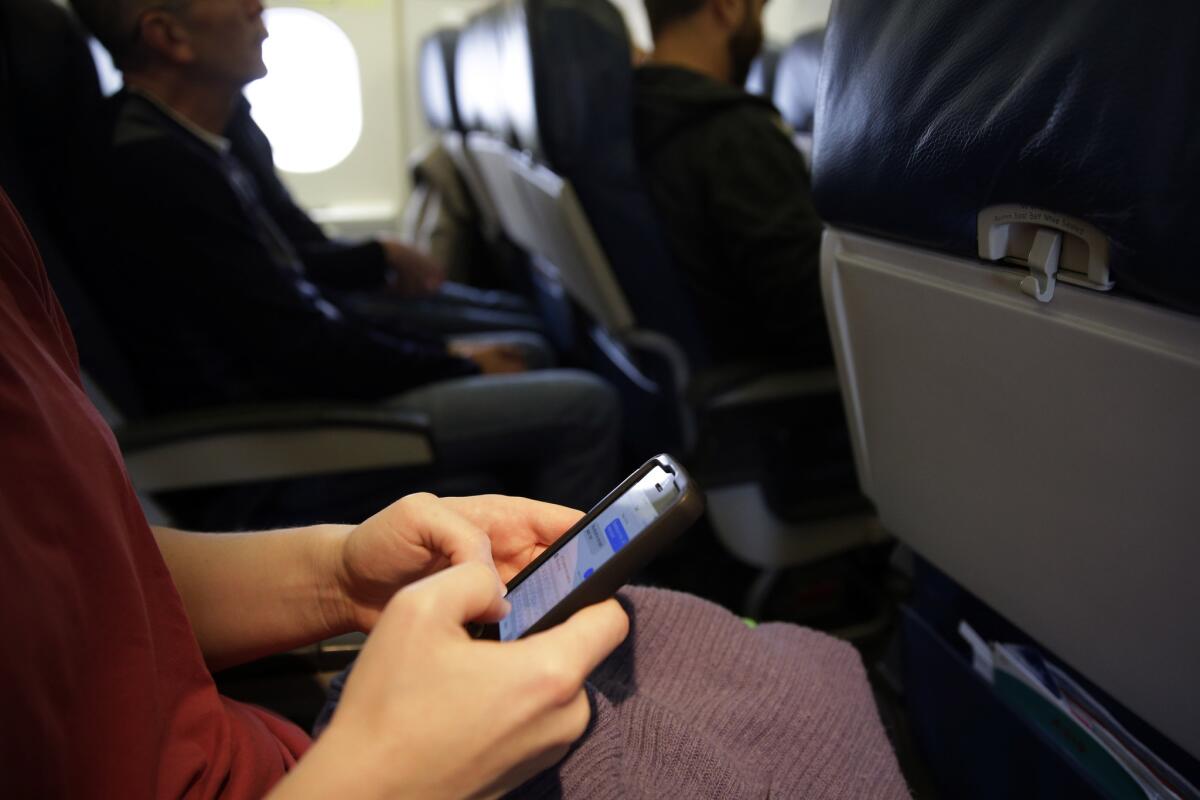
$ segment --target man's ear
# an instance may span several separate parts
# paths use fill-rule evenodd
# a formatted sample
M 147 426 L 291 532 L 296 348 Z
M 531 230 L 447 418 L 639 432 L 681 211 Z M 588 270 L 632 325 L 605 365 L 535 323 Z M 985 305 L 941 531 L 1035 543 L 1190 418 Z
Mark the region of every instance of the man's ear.
M 153 9 L 143 14 L 139 21 L 139 32 L 143 47 L 148 51 L 156 54 L 158 58 L 172 63 L 187 64 L 194 60 L 195 54 L 186 30 L 173 15 L 164 10 Z
M 745 19 L 747 11 L 747 3 L 753 0 L 711 0 L 710 7 L 717 21 L 723 29 L 732 31 L 740 28 Z

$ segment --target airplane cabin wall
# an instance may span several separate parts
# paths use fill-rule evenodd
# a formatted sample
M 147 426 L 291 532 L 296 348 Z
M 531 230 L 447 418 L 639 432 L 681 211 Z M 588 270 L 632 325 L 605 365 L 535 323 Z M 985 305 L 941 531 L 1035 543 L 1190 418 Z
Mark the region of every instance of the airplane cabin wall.
M 403 7 L 418 1 L 410 0 L 400 3 L 389 0 L 287 0 L 271 6 L 305 8 L 324 15 L 338 25 L 351 39 L 358 57 L 362 91 L 363 127 L 360 141 L 347 158 L 333 168 L 319 173 L 281 173 L 301 204 L 311 211 L 315 218 L 340 234 L 368 233 L 394 228 L 407 187 L 402 186 L 407 148 L 400 120 L 407 114 L 396 76 L 411 72 L 408 53 L 397 45 L 404 27 Z

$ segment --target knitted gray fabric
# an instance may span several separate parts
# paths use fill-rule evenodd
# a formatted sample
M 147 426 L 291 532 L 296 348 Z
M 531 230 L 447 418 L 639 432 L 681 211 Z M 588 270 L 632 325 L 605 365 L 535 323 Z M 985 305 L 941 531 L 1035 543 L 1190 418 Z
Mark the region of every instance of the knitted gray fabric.
M 594 711 L 591 727 L 572 753 L 558 767 L 535 778 L 509 797 L 531 800 L 546 798 L 635 800 L 643 798 L 796 798 L 830 800 L 909 798 L 909 794 L 880 721 L 861 661 L 852 646 L 820 633 L 792 625 L 768 624 L 753 630 L 720 607 L 691 596 L 656 589 L 628 588 L 619 595 L 633 622 L 630 637 L 590 678 L 588 692 Z

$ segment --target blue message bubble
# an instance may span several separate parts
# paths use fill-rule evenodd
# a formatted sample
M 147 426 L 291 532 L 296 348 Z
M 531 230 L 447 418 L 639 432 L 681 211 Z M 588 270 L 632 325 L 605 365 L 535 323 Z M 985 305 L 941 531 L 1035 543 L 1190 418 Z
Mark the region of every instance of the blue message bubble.
M 622 548 L 629 543 L 629 537 L 620 519 L 618 517 L 605 527 L 605 533 L 612 549 L 615 554 Z

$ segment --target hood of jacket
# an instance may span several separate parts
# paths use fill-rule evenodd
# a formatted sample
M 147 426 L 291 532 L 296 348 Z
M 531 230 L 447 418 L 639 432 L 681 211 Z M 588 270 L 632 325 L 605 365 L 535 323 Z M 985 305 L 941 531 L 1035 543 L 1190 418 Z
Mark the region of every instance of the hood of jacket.
M 635 119 L 638 126 L 639 158 L 647 159 L 685 130 L 695 130 L 711 119 L 721 115 L 752 110 L 756 113 L 766 112 L 777 116 L 778 112 L 769 100 L 683 67 L 659 65 L 648 65 L 636 69 Z

